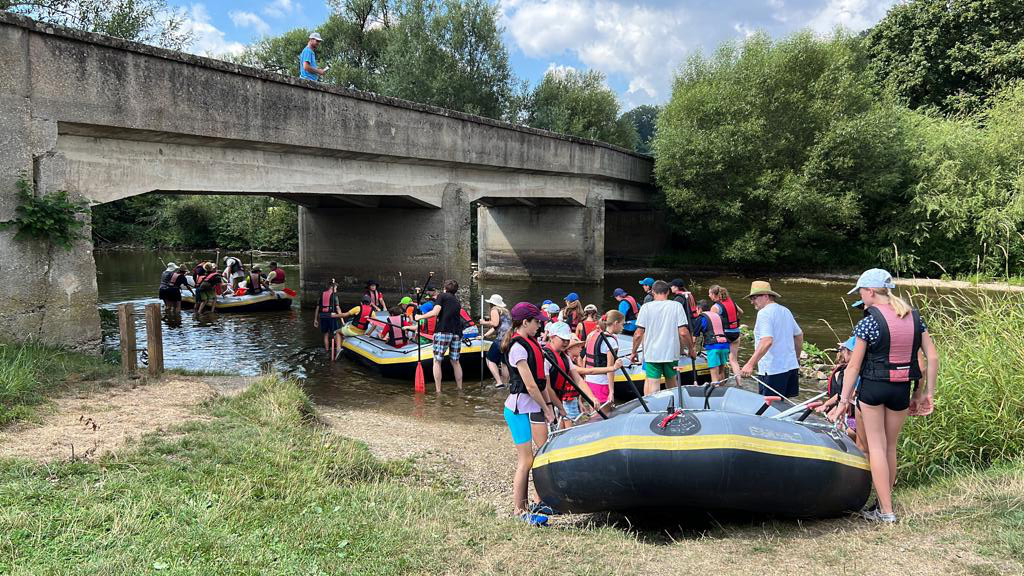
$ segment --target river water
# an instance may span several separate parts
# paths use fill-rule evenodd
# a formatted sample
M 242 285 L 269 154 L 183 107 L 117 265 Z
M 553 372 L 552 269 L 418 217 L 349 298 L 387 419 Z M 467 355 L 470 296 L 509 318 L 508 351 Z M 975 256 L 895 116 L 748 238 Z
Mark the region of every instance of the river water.
M 200 318 L 184 310 L 180 324 L 163 324 L 165 367 L 246 375 L 258 374 L 268 364 L 280 371 L 301 378 L 316 402 L 337 407 L 372 405 L 380 409 L 431 418 L 466 418 L 499 419 L 504 392 L 494 388 L 488 374 L 481 386 L 479 374 L 466 374 L 465 391 L 456 394 L 453 383 L 448 383 L 442 396 L 413 394 L 411 382 L 384 379 L 343 356 L 331 364 L 322 350 L 322 335 L 312 324 L 312 311 L 295 308 L 288 311 L 245 314 L 207 314 Z M 100 306 L 104 312 L 104 346 L 117 348 L 116 304 L 130 302 L 136 305 L 138 343 L 146 342 L 142 306 L 156 301 L 160 275 L 168 261 L 193 266 L 197 260 L 213 260 L 215 253 L 138 250 L 100 251 L 95 254 Z M 834 348 L 838 341 L 849 336 L 853 317 L 847 307 L 846 283 L 825 284 L 773 281 L 773 289 L 783 295 L 779 302 L 790 308 L 809 341 L 822 348 Z M 619 286 L 640 298 L 639 275 L 608 274 L 602 284 L 578 284 L 507 281 L 483 281 L 472 285 L 469 305 L 475 318 L 479 316 L 480 294 L 500 293 L 509 305 L 522 300 L 538 303 L 548 298 L 561 304 L 565 295 L 575 290 L 584 303 L 596 303 L 601 311 L 615 307 L 611 292 Z M 695 295 L 705 295 L 710 284 L 724 285 L 746 312 L 743 321 L 752 326 L 756 314 L 751 305 L 742 298 L 749 289 L 751 279 L 738 276 L 698 276 L 679 274 L 690 282 Z M 275 257 L 287 273 L 290 287 L 297 290 L 299 271 L 296 256 Z M 342 294 L 343 309 L 357 302 L 359 294 Z M 389 303 L 397 302 L 398 296 L 386 294 Z M 265 267 L 268 257 L 257 260 Z M 750 353 L 741 351 L 741 360 Z

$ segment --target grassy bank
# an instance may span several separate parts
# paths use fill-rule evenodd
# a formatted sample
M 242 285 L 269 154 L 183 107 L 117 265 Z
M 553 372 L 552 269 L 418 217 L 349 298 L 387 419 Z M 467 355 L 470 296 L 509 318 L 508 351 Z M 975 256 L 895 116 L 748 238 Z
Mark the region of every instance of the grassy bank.
M 98 357 L 69 352 L 41 345 L 0 343 L 0 428 L 13 421 L 31 417 L 37 407 L 45 401 L 47 397 L 66 388 L 69 383 L 96 382 L 113 376 L 118 371 L 116 366 Z

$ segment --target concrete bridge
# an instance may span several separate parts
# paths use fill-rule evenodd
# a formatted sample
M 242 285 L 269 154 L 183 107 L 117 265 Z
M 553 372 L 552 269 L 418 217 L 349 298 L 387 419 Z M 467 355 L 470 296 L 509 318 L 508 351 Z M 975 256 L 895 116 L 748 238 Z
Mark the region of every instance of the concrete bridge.
M 649 159 L 615 147 L 390 98 L 307 82 L 232 64 L 49 25 L 0 12 L 0 221 L 12 218 L 17 205 L 16 180 L 31 177 L 38 194 L 62 189 L 95 205 L 145 193 L 224 194 L 266 194 L 299 203 L 301 288 L 312 296 L 330 276 L 356 283 L 371 276 L 386 282 L 398 270 L 415 279 L 430 271 L 468 283 L 471 272 L 471 210 L 478 210 L 478 264 L 481 275 L 593 281 L 603 278 L 605 258 L 628 260 L 651 255 L 661 236 L 642 232 L 659 219 L 650 209 L 652 165 Z M 89 349 L 99 340 L 95 267 L 90 240 L 79 241 L 72 251 L 13 240 L 13 231 L 0 232 L 0 272 L 10 290 L 0 304 L 0 336 L 38 339 Z

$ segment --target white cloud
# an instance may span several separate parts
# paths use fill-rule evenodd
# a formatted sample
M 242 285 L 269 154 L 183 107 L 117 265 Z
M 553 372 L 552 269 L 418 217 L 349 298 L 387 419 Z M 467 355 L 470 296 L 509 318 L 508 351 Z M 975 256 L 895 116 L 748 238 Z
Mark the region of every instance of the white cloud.
M 243 11 L 230 11 L 229 16 L 236 27 L 243 28 L 251 28 L 261 35 L 265 35 L 269 33 L 270 27 L 264 20 L 254 13 Z
M 293 13 L 299 6 L 292 0 L 273 0 L 265 5 L 262 10 L 263 13 L 272 18 L 282 18 Z
M 830 33 L 838 26 L 857 32 L 864 30 L 880 20 L 896 0 L 830 0 L 807 24 L 818 33 Z
M 746 25 L 747 24 L 736 22 L 733 27 L 736 32 L 744 38 L 748 38 L 752 36 L 756 33 L 756 30 Z
M 563 77 L 567 74 L 571 72 L 575 72 L 576 68 L 570 65 L 557 64 L 553 62 L 550 62 L 545 72 L 545 75 L 552 74 L 558 77 Z
M 193 42 L 188 51 L 195 54 L 210 56 L 237 55 L 244 51 L 245 46 L 238 42 L 227 41 L 225 33 L 211 24 L 209 14 L 203 4 L 193 4 L 187 12 L 184 27 L 185 31 L 191 32 L 193 36 Z

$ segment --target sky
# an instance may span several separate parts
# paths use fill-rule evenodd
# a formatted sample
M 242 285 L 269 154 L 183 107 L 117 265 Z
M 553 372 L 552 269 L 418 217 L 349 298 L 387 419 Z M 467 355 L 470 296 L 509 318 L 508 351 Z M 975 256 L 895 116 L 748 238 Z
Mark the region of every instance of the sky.
M 669 99 L 673 74 L 689 55 L 699 52 L 708 54 L 724 41 L 740 39 L 762 30 L 776 39 L 805 27 L 824 35 L 841 26 L 856 33 L 875 24 L 897 0 L 520 0 L 505 0 L 500 4 L 501 23 L 514 74 L 535 85 L 548 70 L 571 68 L 579 70 L 592 69 L 605 73 L 608 85 L 618 94 L 624 111 L 642 104 L 662 104 Z M 195 39 L 190 51 L 206 56 L 240 52 L 245 45 L 265 35 L 275 35 L 296 27 L 314 28 L 326 19 L 329 9 L 324 0 L 258 0 L 251 2 L 224 0 L 204 0 L 197 2 L 170 0 L 184 11 Z

